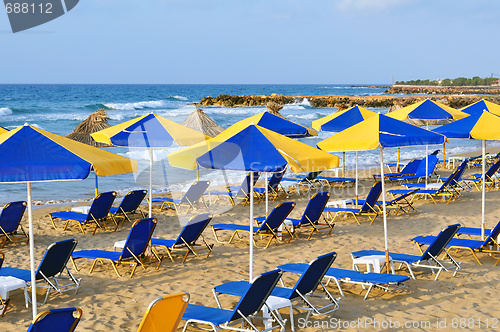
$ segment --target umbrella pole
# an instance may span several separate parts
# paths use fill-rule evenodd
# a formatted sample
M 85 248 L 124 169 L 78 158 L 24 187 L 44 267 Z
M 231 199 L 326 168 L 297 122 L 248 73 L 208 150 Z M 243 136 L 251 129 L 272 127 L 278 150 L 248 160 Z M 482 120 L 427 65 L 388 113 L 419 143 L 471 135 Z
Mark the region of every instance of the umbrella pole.
M 153 164 L 153 150 L 150 146 L 149 150 L 150 154 L 150 164 L 149 183 L 149 210 L 148 217 L 151 218 L 152 216 L 152 182 Z
M 384 234 L 385 255 L 386 261 L 386 272 L 389 273 L 390 269 L 389 255 L 388 242 L 387 218 L 386 212 L 385 185 L 383 157 L 383 149 L 384 148 L 380 147 L 380 159 L 381 175 L 382 187 L 382 191 L 381 196 L 382 194 L 383 212 Z
M 397 162 L 396 168 L 396 172 L 399 173 L 400 157 L 400 147 L 398 147 Z
M 482 143 L 482 214 L 481 235 L 481 239 L 484 240 L 485 234 L 485 164 L 486 146 L 486 142 L 483 138 Z
M 443 145 L 443 168 L 446 168 L 446 150 L 445 146 L 446 142 L 444 142 Z
M 253 278 L 253 218 L 253 205 L 254 201 L 253 196 L 253 185 L 254 175 L 253 171 L 250 171 L 250 193 L 249 191 L 250 199 L 250 248 L 249 257 L 250 255 L 249 262 L 249 282 L 252 282 Z
M 355 199 L 356 207 L 358 204 L 358 151 L 356 151 L 356 171 L 355 188 Z
M 27 182 L 28 217 L 29 221 L 29 236 L 30 258 L 31 281 L 32 293 L 32 306 L 33 320 L 37 315 L 37 305 L 36 282 L 35 268 L 34 245 L 33 223 L 32 204 L 32 193 L 31 182 Z
M 268 174 L 269 173 L 265 172 L 265 191 L 266 207 L 266 218 L 268 215 L 268 186 L 269 188 L 268 183 Z
M 95 197 L 99 196 L 98 195 L 98 177 L 96 173 L 95 174 Z
M 429 169 L 428 171 L 428 145 L 426 145 L 426 171 L 425 175 L 426 174 L 425 181 L 426 189 L 427 187 L 429 174 L 428 173 Z M 428 131 L 428 122 L 426 128 Z
M 345 177 L 345 150 L 343 153 L 343 160 L 342 173 L 342 177 Z

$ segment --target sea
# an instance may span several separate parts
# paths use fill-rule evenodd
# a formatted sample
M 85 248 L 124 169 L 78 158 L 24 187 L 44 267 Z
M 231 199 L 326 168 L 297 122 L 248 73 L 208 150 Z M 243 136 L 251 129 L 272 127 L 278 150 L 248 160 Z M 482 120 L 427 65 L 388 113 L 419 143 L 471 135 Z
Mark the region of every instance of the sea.
M 247 84 L 215 85 L 190 84 L 186 85 L 53 85 L 18 84 L 14 85 L 0 85 L 0 126 L 10 130 L 27 123 L 33 126 L 64 136 L 70 134 L 76 126 L 96 110 L 105 108 L 111 126 L 152 112 L 179 123 L 198 107 L 193 104 L 208 96 L 216 97 L 221 94 L 236 95 L 270 95 L 274 93 L 289 96 L 318 95 L 370 96 L 383 94 L 386 88 L 360 84 L 328 85 L 251 85 Z M 93 173 L 85 180 L 38 183 L 33 183 L 33 199 L 36 205 L 67 204 L 93 199 L 96 186 L 99 192 L 114 190 L 123 195 L 130 190 L 149 187 L 149 154 L 147 150 L 110 147 L 109 151 L 137 160 L 140 164 L 138 173 L 104 177 L 96 177 Z M 182 148 L 174 144 L 171 148 L 154 150 L 153 193 L 185 190 L 197 177 L 196 172 L 173 167 L 168 162 L 168 154 Z M 336 108 L 313 108 L 306 98 L 297 98 L 293 103 L 285 105 L 281 112 L 286 118 L 302 125 L 310 127 L 313 121 L 335 112 Z M 203 107 L 204 112 L 219 125 L 226 128 L 238 121 L 266 110 L 265 106 L 231 108 L 221 107 Z M 241 172 L 226 172 L 200 169 L 200 179 L 210 180 L 213 186 L 228 183 L 241 183 L 243 176 Z M 26 184 L 0 184 L 0 206 L 8 202 L 26 199 Z M 479 150 L 481 142 L 474 140 L 453 140 L 445 148 L 448 155 Z M 359 168 L 371 168 L 379 166 L 379 150 L 359 152 Z M 401 161 L 425 156 L 426 146 L 400 148 Z M 333 134 L 328 132 L 320 132 L 318 136 L 298 140 L 312 146 Z M 396 162 L 398 157 L 398 149 L 384 149 L 384 162 Z M 355 152 L 346 152 L 345 163 L 346 170 L 352 170 L 355 166 Z M 388 108 L 375 108 L 371 110 L 384 114 Z M 429 146 L 429 153 L 437 149 L 442 150 L 442 146 Z

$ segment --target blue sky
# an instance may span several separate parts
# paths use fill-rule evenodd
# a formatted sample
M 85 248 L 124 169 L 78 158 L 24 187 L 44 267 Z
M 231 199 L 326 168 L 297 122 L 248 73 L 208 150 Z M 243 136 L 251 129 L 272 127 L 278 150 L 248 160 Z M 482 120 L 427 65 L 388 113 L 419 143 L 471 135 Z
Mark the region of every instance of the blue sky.
M 394 80 L 427 79 L 500 75 L 498 32 L 500 28 L 500 0 L 312 0 L 244 0 L 82 0 L 72 11 L 50 22 L 23 32 L 12 34 L 6 12 L 0 12 L 0 83 L 162 83 L 173 84 L 196 83 L 229 83 L 390 84 Z

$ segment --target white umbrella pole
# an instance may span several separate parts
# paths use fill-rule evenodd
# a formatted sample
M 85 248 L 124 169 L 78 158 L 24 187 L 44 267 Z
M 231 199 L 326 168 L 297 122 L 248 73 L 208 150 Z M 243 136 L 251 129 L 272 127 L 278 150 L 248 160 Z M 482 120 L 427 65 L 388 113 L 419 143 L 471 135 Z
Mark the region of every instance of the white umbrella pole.
M 249 282 L 252 282 L 253 278 L 253 218 L 253 200 L 253 183 L 254 175 L 253 171 L 250 171 L 250 189 L 249 193 L 250 197 L 250 250 L 249 257 L 250 255 L 249 262 Z
M 150 146 L 149 150 L 150 154 L 150 164 L 149 183 L 149 210 L 148 217 L 151 218 L 152 216 L 152 187 L 153 161 L 153 150 Z
M 381 196 L 382 194 L 383 212 L 384 234 L 385 255 L 386 257 L 386 265 L 387 273 L 389 273 L 390 266 L 389 261 L 388 237 L 387 221 L 386 210 L 385 189 L 384 167 L 383 158 L 383 149 L 384 148 L 380 147 L 380 157 L 381 177 L 382 191 Z
M 428 179 L 428 175 L 429 177 L 428 170 L 428 145 L 426 145 L 426 172 L 425 175 L 426 173 L 425 181 L 426 187 L 427 189 Z M 426 128 L 428 131 L 428 122 Z
M 356 171 L 355 188 L 355 193 L 356 207 L 358 204 L 358 151 L 356 151 Z
M 269 173 L 265 172 L 265 191 L 266 207 L 266 218 L 268 215 L 268 186 L 269 188 L 268 183 L 268 174 Z
M 37 305 L 36 282 L 35 268 L 34 245 L 33 223 L 32 204 L 32 193 L 31 182 L 27 182 L 28 217 L 29 221 L 29 236 L 30 258 L 31 281 L 32 293 L 32 306 L 33 320 L 37 315 Z
M 485 164 L 486 146 L 486 142 L 483 138 L 482 143 L 482 217 L 481 232 L 481 236 L 482 240 L 484 240 L 485 234 Z

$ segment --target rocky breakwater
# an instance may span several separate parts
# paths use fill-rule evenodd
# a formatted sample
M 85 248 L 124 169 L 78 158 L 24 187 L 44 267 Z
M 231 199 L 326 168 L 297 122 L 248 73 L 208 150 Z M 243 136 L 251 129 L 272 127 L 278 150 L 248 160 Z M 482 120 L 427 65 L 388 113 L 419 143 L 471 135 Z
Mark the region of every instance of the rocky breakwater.
M 388 95 L 374 96 L 340 96 L 334 95 L 316 96 L 312 95 L 302 96 L 286 96 L 274 94 L 269 96 L 263 95 L 239 96 L 234 95 L 232 96 L 223 94 L 217 97 L 203 97 L 200 102 L 195 104 L 198 107 L 212 106 L 225 107 L 240 107 L 263 106 L 273 103 L 280 105 L 300 103 L 306 98 L 312 107 L 346 109 L 358 105 L 364 107 L 380 108 L 403 107 L 420 101 L 428 98 L 434 101 L 439 102 L 454 108 L 461 108 L 482 99 L 488 100 L 492 102 L 500 104 L 500 96 L 461 95 L 441 96 L 392 96 Z

